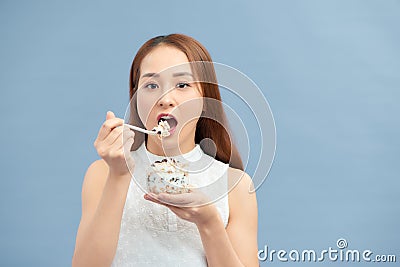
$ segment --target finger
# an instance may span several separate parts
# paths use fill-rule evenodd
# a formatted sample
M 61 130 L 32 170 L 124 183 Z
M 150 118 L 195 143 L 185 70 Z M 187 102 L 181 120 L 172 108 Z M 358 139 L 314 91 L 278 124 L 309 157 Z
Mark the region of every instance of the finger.
M 129 148 L 133 144 L 134 140 L 134 136 L 135 136 L 134 132 L 129 129 L 124 129 L 123 133 L 122 134 L 122 141 L 118 147 L 117 149 Z M 131 144 L 130 145 L 130 146 L 127 145 Z
M 98 141 L 102 141 L 110 134 L 113 129 L 119 126 L 122 126 L 124 122 L 124 120 L 119 118 L 113 118 L 106 120 L 102 125 L 99 131 L 97 139 Z
M 135 132 L 131 129 L 129 128 L 125 125 L 123 125 L 123 129 L 124 133 L 128 136 L 132 135 L 133 137 L 135 134 Z
M 119 150 L 122 150 L 125 155 L 129 155 L 127 154 L 131 153 L 131 149 L 134 142 L 134 138 L 132 137 L 129 138 L 125 140 L 124 141 L 123 145 L 120 146 Z
M 134 136 L 134 135 L 133 131 L 131 131 L 123 126 L 118 126 L 116 129 L 118 133 L 118 134 L 114 140 L 111 144 L 111 145 L 117 149 L 122 148 L 125 142 L 125 141 Z
M 122 132 L 120 135 L 112 145 L 108 146 L 107 150 L 110 155 L 112 154 L 115 155 L 123 155 L 128 164 L 132 159 L 132 157 L 130 154 L 130 148 L 131 148 L 134 141 L 133 137 L 128 139 L 124 140 L 124 144 L 122 144 Z
M 106 116 L 106 120 L 108 120 L 114 118 L 115 118 L 115 114 L 111 111 L 107 111 Z
M 121 126 L 117 126 L 117 127 L 113 129 L 111 133 L 102 141 L 102 144 L 106 146 L 114 147 L 117 146 L 118 148 L 121 143 L 122 145 L 122 139 L 123 127 Z M 118 139 L 120 143 L 117 143 Z M 115 147 L 114 149 L 116 149 Z
M 120 126 L 122 126 L 124 122 L 122 119 L 118 118 L 111 118 L 113 119 L 106 120 L 102 125 L 99 131 L 98 138 L 98 140 L 102 141 L 103 140 L 117 127 Z
M 173 194 L 171 194 L 161 193 L 157 195 L 157 199 L 163 202 L 170 203 L 168 204 L 175 205 L 183 205 L 193 203 L 194 200 L 191 193 Z
M 153 193 L 148 193 L 150 194 L 145 194 L 144 197 L 144 199 L 148 200 L 161 205 L 167 206 L 166 204 L 159 201 L 158 201 L 156 197 L 155 198 Z
M 131 157 L 130 152 L 131 154 L 131 150 L 130 150 L 134 142 L 134 139 L 132 138 L 128 138 L 130 139 L 125 140 L 123 145 L 122 145 L 117 149 L 115 149 L 115 152 L 118 154 L 122 152 L 126 160 L 129 157 Z M 114 148 L 111 148 L 110 151 L 114 151 Z

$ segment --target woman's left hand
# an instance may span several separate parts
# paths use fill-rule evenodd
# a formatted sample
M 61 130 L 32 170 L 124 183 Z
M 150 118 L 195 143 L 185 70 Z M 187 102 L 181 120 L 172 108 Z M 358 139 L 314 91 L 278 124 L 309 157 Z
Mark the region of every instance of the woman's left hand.
M 176 194 L 162 193 L 158 194 L 150 193 L 144 195 L 144 199 L 166 206 L 180 218 L 194 223 L 198 226 L 206 225 L 210 222 L 214 221 L 219 215 L 217 210 L 215 206 L 211 203 L 206 195 L 198 190 L 192 188 L 189 193 Z

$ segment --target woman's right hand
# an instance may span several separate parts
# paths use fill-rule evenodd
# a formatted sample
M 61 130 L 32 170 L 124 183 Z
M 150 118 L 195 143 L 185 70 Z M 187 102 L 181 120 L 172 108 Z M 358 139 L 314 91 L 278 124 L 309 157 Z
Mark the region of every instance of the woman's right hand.
M 100 129 L 96 141 L 95 139 L 94 145 L 99 155 L 108 165 L 110 174 L 116 176 L 131 176 L 130 170 L 133 171 L 135 164 L 130 152 L 131 147 L 134 142 L 134 132 L 128 128 L 124 126 L 124 120 L 120 118 L 116 118 L 113 112 L 107 111 L 106 120 Z

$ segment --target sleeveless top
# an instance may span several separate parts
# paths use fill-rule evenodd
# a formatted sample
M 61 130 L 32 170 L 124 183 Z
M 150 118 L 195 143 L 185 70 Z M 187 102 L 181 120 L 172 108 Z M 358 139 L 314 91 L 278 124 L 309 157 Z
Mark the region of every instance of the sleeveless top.
M 111 266 L 115 267 L 136 266 L 207 266 L 206 258 L 200 235 L 194 223 L 181 219 L 165 206 L 146 200 L 142 197 L 147 191 L 147 170 L 154 161 L 165 158 L 148 152 L 144 143 L 135 151 L 130 151 L 135 163 L 135 167 L 128 191 L 122 217 L 118 243 L 115 256 Z M 189 172 L 189 183 L 199 189 L 213 200 L 213 204 L 217 209 L 226 228 L 229 218 L 228 191 L 228 178 L 227 174 L 229 165 L 221 162 L 205 154 L 198 144 L 194 149 L 187 153 L 172 158 L 188 166 Z

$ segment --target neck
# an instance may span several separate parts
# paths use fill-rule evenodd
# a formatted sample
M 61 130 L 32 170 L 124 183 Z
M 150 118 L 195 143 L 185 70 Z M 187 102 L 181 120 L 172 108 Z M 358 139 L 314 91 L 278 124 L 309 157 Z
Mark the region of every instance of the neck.
M 190 138 L 176 145 L 171 145 L 168 141 L 164 142 L 156 137 L 152 136 L 153 138 L 149 137 L 146 146 L 147 150 L 153 154 L 160 156 L 176 156 L 187 153 L 194 149 L 195 145 L 194 138 L 192 139 Z

